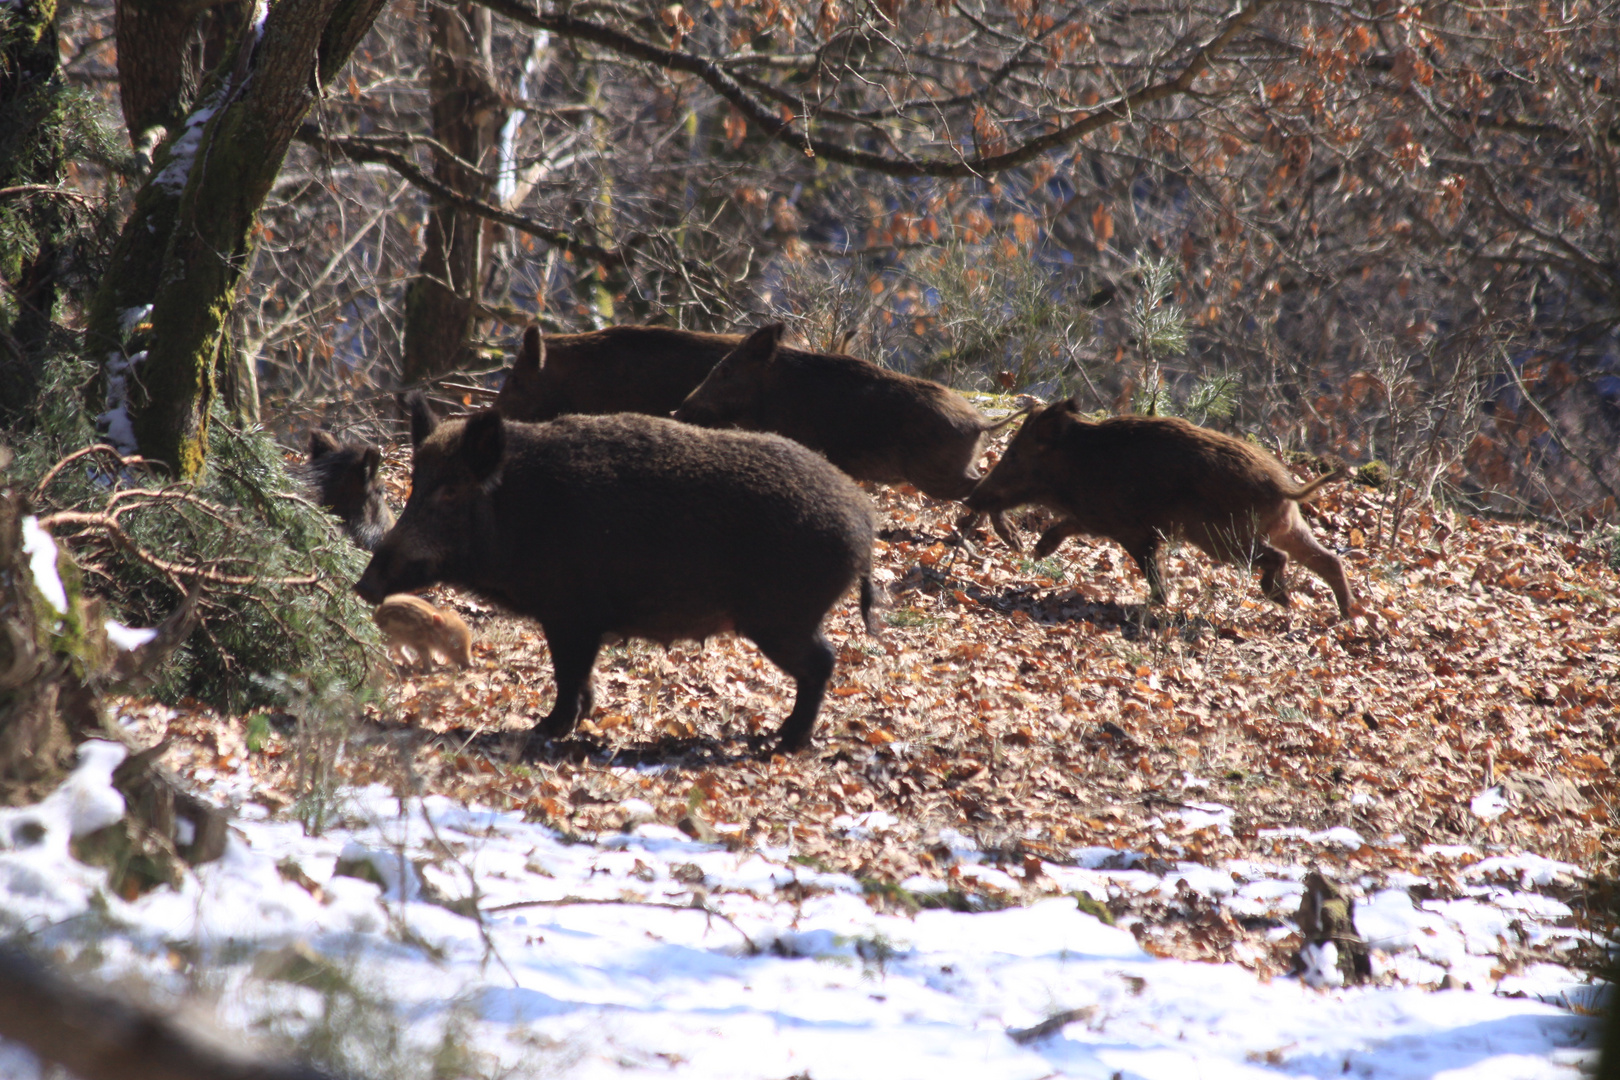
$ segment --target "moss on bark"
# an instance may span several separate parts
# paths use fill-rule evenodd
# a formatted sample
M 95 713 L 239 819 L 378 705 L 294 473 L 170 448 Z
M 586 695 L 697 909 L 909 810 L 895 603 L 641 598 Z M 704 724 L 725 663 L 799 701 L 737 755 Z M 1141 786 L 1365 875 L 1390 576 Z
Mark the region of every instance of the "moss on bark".
M 272 7 L 261 30 L 241 33 L 202 89 L 199 108 L 173 128 L 115 248 L 114 262 L 93 303 L 88 338 L 92 358 L 104 364 L 110 355 L 143 356 L 129 382 L 128 411 L 138 447 L 143 456 L 169 464 L 180 477 L 197 477 L 207 459 L 209 409 L 214 392 L 214 368 L 242 272 L 250 254 L 257 213 L 280 168 L 291 139 L 317 93 L 316 72 L 330 79 L 374 18 L 385 0 L 283 0 Z M 129 313 L 149 306 L 150 318 L 132 328 Z

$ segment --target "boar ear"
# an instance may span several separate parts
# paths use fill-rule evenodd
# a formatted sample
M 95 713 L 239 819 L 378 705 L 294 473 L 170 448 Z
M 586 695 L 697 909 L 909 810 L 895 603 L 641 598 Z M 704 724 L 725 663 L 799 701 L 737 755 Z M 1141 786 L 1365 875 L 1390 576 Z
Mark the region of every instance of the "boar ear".
M 501 416 L 495 409 L 488 409 L 470 416 L 464 426 L 460 453 L 463 460 L 479 482 L 488 479 L 500 465 L 505 452 L 505 439 L 504 424 Z
M 525 330 L 522 346 L 514 367 L 517 370 L 536 372 L 545 365 L 545 346 L 540 330 L 537 326 L 530 326 Z
M 420 391 L 415 391 L 406 397 L 404 404 L 410 417 L 411 433 L 413 449 L 420 446 L 437 428 L 439 421 L 425 395 Z
M 367 445 L 362 458 L 362 468 L 368 482 L 376 478 L 381 459 L 379 450 L 375 446 Z
M 341 445 L 338 439 L 329 432 L 320 428 L 311 428 L 309 434 L 309 458 L 313 461 L 327 454 L 341 449 Z
M 1060 403 L 1058 407 L 1060 411 L 1072 414 L 1080 414 L 1080 407 L 1078 393 Z
M 784 332 L 784 325 L 779 322 L 762 325 L 757 329 L 736 348 L 732 355 L 739 362 L 767 362 L 774 358 Z

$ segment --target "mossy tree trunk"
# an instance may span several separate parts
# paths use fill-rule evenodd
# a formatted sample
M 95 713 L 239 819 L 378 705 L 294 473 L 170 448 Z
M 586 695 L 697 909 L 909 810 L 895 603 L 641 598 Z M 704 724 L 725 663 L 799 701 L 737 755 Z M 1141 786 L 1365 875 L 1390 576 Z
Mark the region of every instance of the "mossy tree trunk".
M 499 135 L 508 113 L 492 75 L 491 18 L 487 8 L 464 2 L 436 4 L 430 8 L 432 50 L 428 77 L 434 138 L 473 170 L 440 154 L 435 161 L 435 177 L 456 191 L 487 201 L 492 193 Z M 466 365 L 478 304 L 483 256 L 484 222 L 473 215 L 439 203 L 430 210 L 419 274 L 407 287 L 403 377 L 413 383 Z
M 120 100 L 132 146 L 149 149 L 172 126 L 182 122 L 205 74 L 223 59 L 237 33 L 251 20 L 255 0 L 117 0 L 115 14 Z
M 69 223 L 59 192 L 64 169 L 60 143 L 50 128 L 61 81 L 57 53 L 56 0 L 20 0 L 0 6 L 0 161 L 0 208 L 0 363 L 0 422 L 8 425 L 31 414 L 38 391 L 40 356 L 49 332 L 58 291 L 57 242 Z
M 207 458 L 207 415 L 214 390 L 214 369 L 239 281 L 251 249 L 258 211 L 278 172 L 293 135 L 319 91 L 331 81 L 374 20 L 386 0 L 274 0 L 261 24 L 246 26 L 205 81 L 196 106 L 184 120 L 171 125 L 113 251 L 110 268 L 93 301 L 87 328 L 87 348 L 93 358 L 107 366 L 96 390 L 107 397 L 109 413 L 126 412 L 134 446 L 120 446 L 169 465 L 179 477 L 196 477 Z M 116 416 L 109 416 L 109 434 L 120 442 Z

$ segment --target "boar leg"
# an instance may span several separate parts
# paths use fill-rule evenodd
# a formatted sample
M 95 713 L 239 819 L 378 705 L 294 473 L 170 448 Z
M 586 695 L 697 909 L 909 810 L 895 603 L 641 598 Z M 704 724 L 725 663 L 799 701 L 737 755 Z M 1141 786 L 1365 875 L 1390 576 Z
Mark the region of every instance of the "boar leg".
M 1159 563 L 1159 553 L 1162 539 L 1157 532 L 1151 532 L 1142 537 L 1133 537 L 1128 540 L 1121 539 L 1120 542 L 1142 571 L 1149 584 L 1149 604 L 1165 604 L 1166 598 Z
M 1086 530 L 1076 520 L 1068 519 L 1057 523 L 1047 528 L 1040 536 L 1033 553 L 1036 559 L 1043 558 L 1057 550 L 1064 540 L 1071 536 L 1083 534 Z
M 1297 507 L 1291 504 L 1291 512 L 1271 537 L 1272 542 L 1323 580 L 1334 593 L 1341 617 L 1348 618 L 1352 615 L 1352 596 L 1342 561 L 1334 554 L 1319 543 L 1299 514 Z
M 1254 566 L 1261 571 L 1261 586 L 1264 596 L 1286 608 L 1292 604 L 1285 577 L 1288 555 L 1263 541 L 1256 540 L 1252 559 Z
M 548 738 L 562 737 L 570 733 L 581 716 L 587 714 L 594 705 L 594 694 L 591 682 L 591 670 L 600 647 L 601 634 L 554 635 L 548 632 L 547 637 L 552 657 L 558 694 L 552 710 L 536 727 L 536 734 Z
M 990 520 L 994 530 L 1009 547 L 1016 551 L 1023 551 L 1022 543 L 1017 534 L 1008 523 L 1004 511 L 995 511 L 990 513 Z
M 795 679 L 797 691 L 793 709 L 778 732 L 777 752 L 792 753 L 807 749 L 812 741 L 813 729 L 834 665 L 835 653 L 818 628 L 808 635 L 790 633 L 774 629 L 757 636 L 751 632 L 746 634 L 773 663 Z

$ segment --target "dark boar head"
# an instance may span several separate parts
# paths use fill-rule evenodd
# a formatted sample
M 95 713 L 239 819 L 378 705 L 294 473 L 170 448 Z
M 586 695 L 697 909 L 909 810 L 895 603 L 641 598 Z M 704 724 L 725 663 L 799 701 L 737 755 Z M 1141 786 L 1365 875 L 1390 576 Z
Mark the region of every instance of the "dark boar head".
M 758 416 L 769 394 L 774 362 L 784 328 L 781 323 L 771 323 L 759 328 L 717 363 L 707 376 L 672 415 L 676 420 L 701 426 L 754 428 L 759 426 Z
M 334 512 L 343 522 L 346 530 L 360 547 L 373 549 L 393 523 L 393 515 L 387 505 L 383 487 L 378 477 L 381 455 L 376 447 L 362 443 L 345 443 L 329 432 L 316 427 L 310 431 L 309 458 L 302 472 L 316 491 L 318 503 Z
M 408 502 L 397 523 L 375 548 L 371 561 L 354 590 L 367 602 L 378 603 L 391 594 L 416 590 L 441 581 L 465 582 L 481 563 L 483 548 L 491 542 L 490 493 L 505 455 L 505 428 L 500 414 L 489 409 L 465 419 L 440 423 L 425 398 L 417 392 L 408 398 L 413 446 L 412 485 Z
M 494 407 L 502 416 L 517 420 L 539 419 L 545 409 L 546 379 L 543 373 L 547 353 L 539 327 L 531 326 L 525 331 L 521 348 L 496 397 Z

